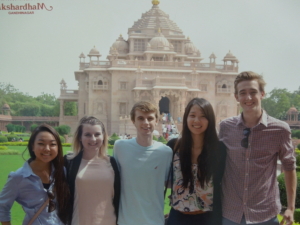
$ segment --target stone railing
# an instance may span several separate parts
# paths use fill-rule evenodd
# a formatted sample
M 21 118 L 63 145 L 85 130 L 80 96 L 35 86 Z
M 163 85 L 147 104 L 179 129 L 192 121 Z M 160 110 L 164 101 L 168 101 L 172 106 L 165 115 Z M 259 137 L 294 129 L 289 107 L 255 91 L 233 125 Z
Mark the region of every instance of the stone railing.
M 65 89 L 61 89 L 61 93 L 59 99 L 63 99 L 76 100 L 78 99 L 78 90 L 71 90 Z
M 139 67 L 144 68 L 151 68 L 156 67 L 154 68 L 171 69 L 179 69 L 184 70 L 189 69 L 195 69 L 193 68 L 200 70 L 210 71 L 233 72 L 238 72 L 238 66 L 230 65 L 217 65 L 214 63 L 210 63 L 190 62 L 186 61 L 186 62 L 164 61 L 152 61 L 136 60 L 132 60 L 116 59 L 118 60 L 108 61 L 100 61 L 92 60 L 92 61 L 88 63 L 82 62 L 80 64 L 80 69 L 93 68 L 105 68 L 114 67 L 131 68 L 135 68 Z
M 12 121 L 28 121 L 45 122 L 57 122 L 59 121 L 59 117 L 43 117 L 27 116 L 12 116 Z

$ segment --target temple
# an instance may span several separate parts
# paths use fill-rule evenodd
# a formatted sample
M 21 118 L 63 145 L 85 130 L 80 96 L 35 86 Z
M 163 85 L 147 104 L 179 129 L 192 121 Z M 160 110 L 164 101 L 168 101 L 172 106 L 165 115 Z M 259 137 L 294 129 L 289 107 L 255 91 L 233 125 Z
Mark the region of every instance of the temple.
M 134 135 L 135 130 L 130 122 L 129 113 L 134 103 L 140 100 L 147 100 L 158 106 L 161 112 L 170 113 L 176 124 L 178 116 L 182 118 L 186 104 L 194 97 L 201 97 L 210 101 L 214 108 L 216 115 L 217 123 L 226 117 L 237 115 L 238 111 L 237 103 L 233 96 L 234 90 L 233 82 L 238 73 L 238 60 L 230 51 L 225 55 L 220 64 L 216 62 L 216 56 L 213 52 L 204 62 L 199 49 L 195 46 L 190 38 L 185 36 L 180 28 L 171 20 L 169 16 L 159 8 L 159 1 L 153 0 L 151 9 L 143 14 L 128 30 L 128 39 L 120 35 L 112 45 L 106 59 L 102 59 L 99 50 L 94 46 L 87 55 L 80 53 L 79 69 L 75 71 L 75 78 L 78 82 L 78 90 L 69 90 L 65 81 L 61 80 L 60 109 L 59 125 L 64 124 L 71 126 L 73 132 L 76 127 L 80 118 L 86 115 L 92 115 L 104 122 L 109 134 L 116 133 L 129 133 Z M 68 101 L 75 101 L 78 105 L 78 116 L 64 116 L 64 103 Z

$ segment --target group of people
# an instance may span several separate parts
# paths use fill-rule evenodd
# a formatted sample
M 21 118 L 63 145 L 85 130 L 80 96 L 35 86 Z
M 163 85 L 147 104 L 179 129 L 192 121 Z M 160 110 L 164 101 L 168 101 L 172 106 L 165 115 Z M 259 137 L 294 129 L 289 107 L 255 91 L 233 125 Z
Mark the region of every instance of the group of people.
M 285 177 L 288 204 L 282 224 L 292 224 L 295 207 L 296 185 L 295 159 L 290 130 L 287 124 L 269 116 L 262 108 L 261 101 L 265 94 L 264 88 L 265 82 L 261 76 L 253 72 L 241 72 L 237 77 L 234 84 L 236 98 L 243 110 L 240 115 L 223 120 L 220 124 L 219 134 L 217 134 L 215 116 L 212 105 L 204 98 L 194 98 L 186 106 L 182 121 L 182 129 L 180 137 L 170 140 L 166 145 L 153 140 L 153 132 L 159 120 L 158 109 L 152 103 L 141 101 L 135 104 L 130 113 L 132 121 L 137 131 L 137 138 L 119 140 L 114 144 L 114 157 L 107 155 L 107 134 L 103 123 L 94 117 L 85 117 L 81 119 L 73 139 L 73 153 L 63 156 L 62 147 L 59 137 L 53 128 L 47 125 L 41 125 L 32 133 L 27 147 L 31 158 L 24 163 L 23 167 L 10 174 L 7 182 L 0 194 L 0 220 L 3 225 L 11 224 L 10 210 L 14 201 L 22 205 L 26 214 L 23 224 L 117 225 L 238 225 L 254 224 L 259 225 L 280 225 L 277 216 L 281 209 L 278 187 L 276 177 L 277 159 L 281 160 Z M 166 218 L 163 213 L 164 209 L 165 189 L 171 187 L 170 204 L 172 209 Z

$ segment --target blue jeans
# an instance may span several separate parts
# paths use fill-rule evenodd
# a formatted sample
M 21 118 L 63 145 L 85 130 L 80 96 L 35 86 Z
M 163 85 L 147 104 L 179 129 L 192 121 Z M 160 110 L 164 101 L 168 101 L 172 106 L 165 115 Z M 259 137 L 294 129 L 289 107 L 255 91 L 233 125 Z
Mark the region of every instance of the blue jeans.
M 240 224 L 234 222 L 223 217 L 222 221 L 222 225 L 247 225 L 246 220 L 245 222 L 245 218 L 244 215 Z M 278 221 L 277 217 L 275 217 L 267 221 L 260 223 L 250 224 L 253 225 L 279 225 L 279 221 Z
M 202 214 L 192 215 L 184 214 L 172 208 L 171 209 L 167 223 L 167 225 L 212 225 L 210 222 L 210 220 L 211 212 L 204 213 Z

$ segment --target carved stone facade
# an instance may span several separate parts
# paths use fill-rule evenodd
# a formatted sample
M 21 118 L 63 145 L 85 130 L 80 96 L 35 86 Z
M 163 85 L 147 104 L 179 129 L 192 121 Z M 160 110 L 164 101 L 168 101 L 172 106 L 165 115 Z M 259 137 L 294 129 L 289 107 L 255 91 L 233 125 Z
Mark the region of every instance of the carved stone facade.
M 229 51 L 223 59 L 223 64 L 216 64 L 216 57 L 213 52 L 209 58 L 209 63 L 202 63 L 201 53 L 194 45 L 182 32 L 173 21 L 169 20 L 169 15 L 160 10 L 157 1 L 152 1 L 153 7 L 147 12 L 142 14 L 142 18 L 135 22 L 133 26 L 128 29 L 128 39 L 126 40 L 121 36 L 113 43 L 106 61 L 100 61 L 101 54 L 95 47 L 88 53 L 89 62 L 85 62 L 85 57 L 83 53 L 79 56 L 80 60 L 79 70 L 75 72 L 75 78 L 78 82 L 79 90 L 68 90 L 65 80 L 61 81 L 61 94 L 59 98 L 61 102 L 60 124 L 67 124 L 71 126 L 73 132 L 80 118 L 86 115 L 92 115 L 104 122 L 109 134 L 113 133 L 134 132 L 129 117 L 130 111 L 135 102 L 142 100 L 150 101 L 158 107 L 163 96 L 169 99 L 168 110 L 174 119 L 182 116 L 187 103 L 194 97 L 201 97 L 210 101 L 214 108 L 216 114 L 217 122 L 226 118 L 237 114 L 237 104 L 233 94 L 233 82 L 238 73 L 238 59 Z M 63 106 L 65 101 L 76 101 L 78 105 L 78 116 L 70 117 L 64 115 Z

